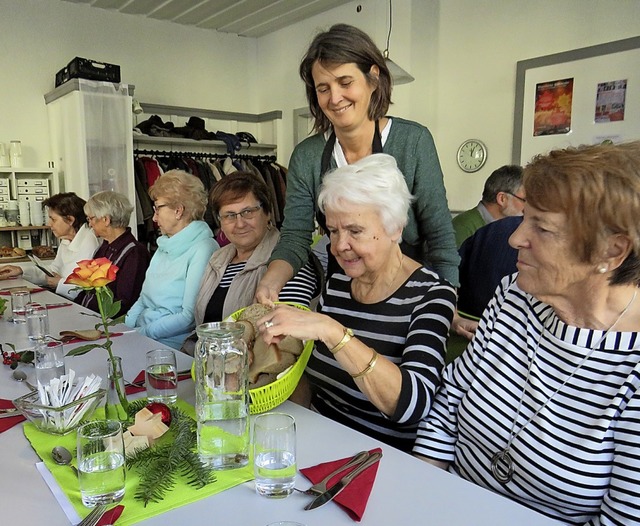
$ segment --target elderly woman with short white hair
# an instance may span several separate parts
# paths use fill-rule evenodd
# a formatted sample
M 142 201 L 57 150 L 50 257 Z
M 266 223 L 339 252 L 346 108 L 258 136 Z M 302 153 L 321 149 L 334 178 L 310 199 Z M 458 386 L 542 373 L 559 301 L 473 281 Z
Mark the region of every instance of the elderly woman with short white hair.
M 94 255 L 94 258 L 106 258 L 119 268 L 115 281 L 107 285 L 113 293 L 115 301 L 121 301 L 121 307 L 116 316 L 125 315 L 138 298 L 145 278 L 145 273 L 149 265 L 150 255 L 146 247 L 136 240 L 128 226 L 133 208 L 126 195 L 111 191 L 105 191 L 94 194 L 85 204 L 84 209 L 88 224 L 103 242 Z M 74 301 L 97 312 L 98 306 L 96 295 L 89 291 L 82 291 Z
M 349 165 L 337 169 L 325 176 L 318 198 L 318 205 L 326 216 L 332 252 L 344 273 L 338 272 L 330 276 L 316 314 L 280 305 L 259 321 L 261 334 L 268 344 L 287 335 L 317 341 L 306 371 L 306 381 L 301 382 L 295 399 L 305 401 L 322 414 L 404 451 L 412 451 L 419 422 L 429 412 L 445 361 L 446 342 L 456 300 L 454 289 L 436 274 L 402 253 L 399 244 L 412 197 L 393 157 L 385 154 L 375 154 Z

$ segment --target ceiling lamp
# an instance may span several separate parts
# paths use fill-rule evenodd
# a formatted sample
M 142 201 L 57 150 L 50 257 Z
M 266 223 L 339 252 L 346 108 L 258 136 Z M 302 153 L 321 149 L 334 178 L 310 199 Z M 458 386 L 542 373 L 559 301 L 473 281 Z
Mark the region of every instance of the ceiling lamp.
M 415 80 L 415 78 L 389 58 L 389 46 L 392 27 L 392 0 L 389 0 L 389 29 L 386 44 L 386 48 L 383 53 L 384 58 L 393 80 L 394 85 L 399 85 L 409 83 Z

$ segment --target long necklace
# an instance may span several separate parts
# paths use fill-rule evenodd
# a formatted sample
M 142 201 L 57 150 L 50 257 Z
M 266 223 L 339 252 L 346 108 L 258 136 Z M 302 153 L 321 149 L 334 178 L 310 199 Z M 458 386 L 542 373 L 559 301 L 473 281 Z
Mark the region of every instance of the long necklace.
M 550 402 L 556 395 L 567 383 L 601 345 L 609 334 L 627 312 L 636 298 L 638 290 L 635 288 L 632 298 L 617 318 L 598 341 L 583 358 L 561 385 L 555 390 L 538 410 L 519 428 L 517 432 L 514 432 L 516 423 L 520 415 L 526 390 L 529 383 L 531 369 L 537 353 L 541 339 L 545 329 L 546 323 L 542 323 L 541 333 L 528 366 L 525 382 L 514 420 L 511 427 L 509 439 L 505 448 L 494 454 L 491 460 L 491 472 L 495 479 L 502 484 L 506 484 L 511 481 L 514 473 L 514 462 L 510 452 L 511 446 L 513 442 L 523 430 Z

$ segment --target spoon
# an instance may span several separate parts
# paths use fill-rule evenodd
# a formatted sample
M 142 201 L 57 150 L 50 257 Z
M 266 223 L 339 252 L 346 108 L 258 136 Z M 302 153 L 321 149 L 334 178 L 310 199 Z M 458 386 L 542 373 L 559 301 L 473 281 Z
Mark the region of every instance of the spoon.
M 55 463 L 59 465 L 68 465 L 73 470 L 76 475 L 78 475 L 77 468 L 71 464 L 72 459 L 72 455 L 70 451 L 66 448 L 62 446 L 55 446 L 51 452 L 52 458 Z
M 33 391 L 36 391 L 37 389 L 34 385 L 27 381 L 27 375 L 24 371 L 20 370 L 14 370 L 12 374 L 12 378 L 17 381 L 22 383 L 23 381 L 27 386 L 27 387 Z

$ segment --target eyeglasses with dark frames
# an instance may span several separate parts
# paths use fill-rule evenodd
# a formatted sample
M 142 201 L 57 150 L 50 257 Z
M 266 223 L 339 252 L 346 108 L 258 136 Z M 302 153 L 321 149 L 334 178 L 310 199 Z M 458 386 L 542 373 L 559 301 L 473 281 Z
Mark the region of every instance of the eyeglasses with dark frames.
M 171 206 L 168 204 L 161 204 L 157 205 L 153 205 L 154 214 L 155 213 L 159 212 L 158 211 L 164 207 L 166 207 Z
M 244 219 L 252 219 L 256 214 L 263 206 L 260 202 L 257 206 L 244 209 L 237 213 L 232 213 L 232 212 L 217 216 L 221 223 L 229 224 L 235 223 L 238 217 L 242 217 Z
M 521 197 L 513 193 L 509 192 L 505 192 L 505 193 L 514 197 L 523 203 L 526 203 L 526 198 Z

